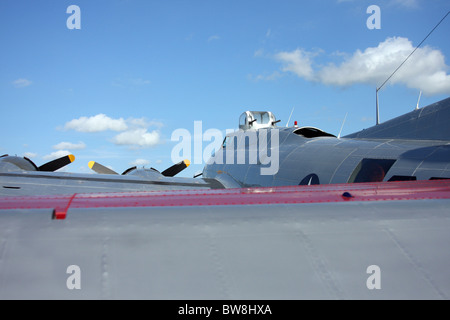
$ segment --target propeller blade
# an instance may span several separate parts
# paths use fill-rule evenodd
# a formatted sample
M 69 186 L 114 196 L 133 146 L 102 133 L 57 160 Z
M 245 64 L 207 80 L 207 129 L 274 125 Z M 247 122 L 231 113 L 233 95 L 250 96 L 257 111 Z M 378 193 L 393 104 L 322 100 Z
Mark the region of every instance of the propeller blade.
M 38 167 L 38 171 L 52 172 L 57 170 L 71 163 L 75 160 L 75 156 L 71 154 L 70 155 L 64 156 L 46 163 Z
M 160 173 L 163 175 L 168 177 L 172 177 L 174 176 L 186 168 L 190 165 L 190 161 L 186 159 L 168 168 L 162 172 Z
M 118 173 L 94 161 L 90 161 L 88 164 L 89 168 L 90 168 L 97 173 L 102 174 L 113 174 L 117 175 Z

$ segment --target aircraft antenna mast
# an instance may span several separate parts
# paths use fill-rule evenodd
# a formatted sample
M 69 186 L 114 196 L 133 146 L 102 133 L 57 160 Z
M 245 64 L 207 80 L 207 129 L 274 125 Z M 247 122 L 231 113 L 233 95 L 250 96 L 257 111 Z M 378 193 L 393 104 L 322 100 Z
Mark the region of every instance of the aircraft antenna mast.
M 390 79 L 403 65 L 411 56 L 423 43 L 431 34 L 442 22 L 450 13 L 450 11 L 449 10 L 446 14 L 436 25 L 427 35 L 406 58 L 395 70 L 383 83 L 381 86 L 376 89 L 376 99 L 377 97 L 376 104 L 376 108 L 377 112 L 376 123 L 378 126 L 379 122 L 379 115 L 378 96 L 378 92 Z
M 376 125 L 380 124 L 379 123 L 379 109 L 378 94 L 379 88 L 377 88 L 376 91 Z
M 419 97 L 417 102 L 416 109 L 416 110 L 419 109 L 419 102 L 421 97 L 422 91 L 420 91 Z
M 287 122 L 286 127 L 288 127 L 292 114 L 294 110 L 294 107 L 293 107 Z
M 338 135 L 338 139 L 340 138 L 342 130 L 344 126 L 348 113 L 349 112 L 347 112 L 344 118 L 343 122 L 341 126 L 341 128 Z

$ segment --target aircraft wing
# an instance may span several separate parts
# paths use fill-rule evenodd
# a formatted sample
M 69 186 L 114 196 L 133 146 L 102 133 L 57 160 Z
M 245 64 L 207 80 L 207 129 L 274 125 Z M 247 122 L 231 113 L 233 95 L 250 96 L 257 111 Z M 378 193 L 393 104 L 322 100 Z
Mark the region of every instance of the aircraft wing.
M 48 196 L 0 197 L 0 299 L 348 299 L 448 299 L 450 295 L 450 181 L 444 180 L 276 187 L 210 190 L 188 190 L 121 193 L 97 193 Z
M 412 140 L 435 140 L 448 142 L 450 135 L 450 128 L 448 125 L 448 119 L 450 119 L 450 97 L 423 108 L 420 108 L 380 124 L 346 136 L 344 138 L 365 139 L 389 139 Z

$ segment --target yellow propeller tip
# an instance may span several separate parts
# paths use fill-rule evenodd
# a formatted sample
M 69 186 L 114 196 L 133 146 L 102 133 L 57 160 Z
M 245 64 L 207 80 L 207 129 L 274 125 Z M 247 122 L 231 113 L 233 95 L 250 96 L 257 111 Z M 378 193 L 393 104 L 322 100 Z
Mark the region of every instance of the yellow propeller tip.
M 90 161 L 88 164 L 89 168 L 91 168 L 92 170 L 93 165 L 94 167 L 95 161 Z
M 68 156 L 70 160 L 70 162 L 74 162 L 75 158 L 76 157 L 72 154 L 68 155 Z
M 190 164 L 190 161 L 187 159 L 185 159 L 184 162 L 187 168 Z

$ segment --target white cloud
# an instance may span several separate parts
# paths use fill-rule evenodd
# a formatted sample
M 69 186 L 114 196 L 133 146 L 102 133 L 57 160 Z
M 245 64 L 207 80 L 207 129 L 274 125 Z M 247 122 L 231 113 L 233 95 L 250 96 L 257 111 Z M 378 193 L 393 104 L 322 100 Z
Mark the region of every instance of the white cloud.
M 96 132 L 110 130 L 123 131 L 110 140 L 117 145 L 127 145 L 132 147 L 143 148 L 154 146 L 162 142 L 160 137 L 159 128 L 163 127 L 163 123 L 156 121 L 151 121 L 144 118 L 113 119 L 104 114 L 100 114 L 90 117 L 83 117 L 67 122 L 64 127 L 66 130 L 71 129 L 83 132 Z M 66 142 L 62 142 L 52 147 L 55 149 L 84 149 L 86 146 L 82 141 L 77 144 Z M 149 132 L 149 127 L 153 127 L 157 129 Z
M 77 119 L 74 119 L 66 123 L 64 127 L 67 130 L 75 130 L 81 132 L 98 132 L 110 130 L 117 131 L 123 131 L 128 129 L 125 120 L 122 118 L 117 119 L 113 119 L 109 117 L 104 114 L 100 114 L 90 117 L 81 117 Z
M 376 47 L 368 47 L 364 51 L 358 50 L 351 55 L 347 55 L 344 61 L 339 65 L 331 63 L 315 71 L 312 66 L 313 62 L 310 58 L 311 54 L 301 49 L 290 52 L 283 52 L 276 55 L 276 59 L 283 63 L 282 71 L 291 72 L 304 79 L 323 83 L 328 85 L 347 86 L 360 83 L 380 86 L 405 59 L 414 49 L 413 44 L 406 38 L 394 37 L 387 39 Z M 450 75 L 446 72 L 449 68 L 445 63 L 445 58 L 439 50 L 426 47 L 418 49 L 390 80 L 389 84 L 403 84 L 410 88 L 422 90 L 424 94 L 431 95 L 435 94 L 450 93 Z
M 150 161 L 145 159 L 137 159 L 129 163 L 132 166 L 142 167 L 150 164 Z
M 160 143 L 160 136 L 159 132 L 155 130 L 149 133 L 146 128 L 139 128 L 123 132 L 119 134 L 113 138 L 113 142 L 118 145 L 126 145 L 142 147 L 151 147 L 156 145 Z
M 58 144 L 53 146 L 53 149 L 60 150 L 66 149 L 77 150 L 85 149 L 86 145 L 82 142 L 80 142 L 77 144 L 72 143 L 68 142 L 62 142 Z
M 163 127 L 163 123 L 156 121 L 150 121 L 144 118 L 129 118 L 125 120 L 124 118 L 114 119 L 109 117 L 104 114 L 98 114 L 98 115 L 87 117 L 84 116 L 77 119 L 73 119 L 65 124 L 64 129 L 69 130 L 75 130 L 81 132 L 97 132 L 110 130 L 115 131 L 124 131 L 132 129 L 141 128 L 147 128 L 151 126 L 159 128 Z
M 53 152 L 50 154 L 43 156 L 43 159 L 46 160 L 51 160 L 55 159 L 71 154 L 69 151 L 65 150 L 59 150 L 54 152 Z
M 392 73 L 407 57 L 414 49 L 413 45 L 407 38 L 395 37 L 389 38 L 375 47 L 370 47 L 362 51 L 358 50 L 348 59 L 338 66 L 331 64 L 321 69 L 318 73 L 318 77 L 321 82 L 334 85 L 345 86 L 357 83 L 364 83 L 378 86 L 382 84 Z M 428 47 L 418 49 L 394 76 L 390 80 L 391 84 L 399 83 L 404 84 L 408 87 L 422 90 L 426 94 L 450 93 L 450 76 L 445 72 L 448 68 L 445 63 L 444 55 L 438 50 L 432 49 Z
M 281 62 L 283 65 L 282 71 L 295 73 L 298 76 L 307 79 L 311 79 L 313 75 L 312 61 L 311 58 L 312 54 L 302 49 L 297 49 L 291 52 L 281 52 L 275 55 L 275 59 Z
M 21 88 L 26 87 L 32 84 L 32 81 L 22 78 L 20 78 L 16 80 L 11 83 L 17 88 Z

